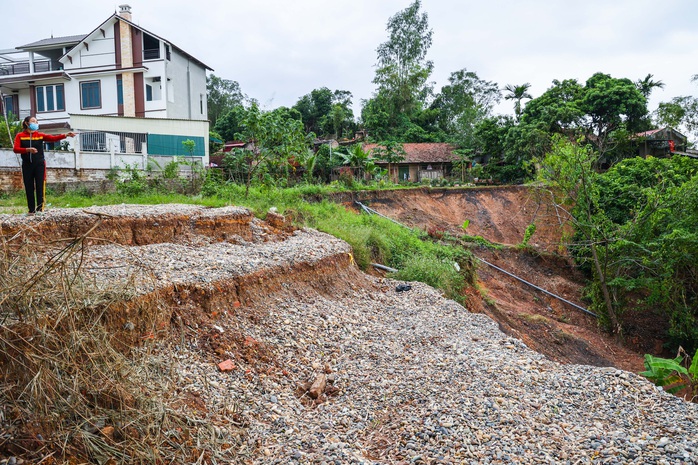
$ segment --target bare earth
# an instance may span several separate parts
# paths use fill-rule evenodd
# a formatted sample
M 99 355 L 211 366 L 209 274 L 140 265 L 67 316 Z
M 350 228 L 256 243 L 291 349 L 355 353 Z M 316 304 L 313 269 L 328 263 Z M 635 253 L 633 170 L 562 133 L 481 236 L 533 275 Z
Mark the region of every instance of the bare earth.
M 571 232 L 565 224 L 566 211 L 555 207 L 550 192 L 543 189 L 509 186 L 469 189 L 428 189 L 363 193 L 356 199 L 385 215 L 409 226 L 426 230 L 443 230 L 457 236 L 464 235 L 463 222 L 470 221 L 465 232 L 468 236 L 480 236 L 494 243 L 509 246 L 499 251 L 476 246 L 472 250 L 476 256 L 523 279 L 584 308 L 588 305 L 581 300 L 585 280 L 561 244 L 563 235 Z M 499 323 L 501 329 L 553 360 L 565 363 L 579 363 L 600 366 L 613 366 L 635 372 L 643 369 L 643 353 L 661 353 L 661 330 L 650 314 L 636 317 L 622 344 L 599 329 L 596 319 L 561 301 L 532 288 L 481 262 L 478 271 L 480 293 L 473 293 L 468 310 L 486 313 Z M 522 242 L 526 228 L 531 224 L 536 224 L 536 231 L 529 242 L 534 252 L 528 252 L 512 247 Z

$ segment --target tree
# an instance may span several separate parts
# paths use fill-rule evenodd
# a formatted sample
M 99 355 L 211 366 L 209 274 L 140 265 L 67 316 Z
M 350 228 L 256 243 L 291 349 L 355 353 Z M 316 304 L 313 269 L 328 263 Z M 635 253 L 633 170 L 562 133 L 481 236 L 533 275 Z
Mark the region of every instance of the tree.
M 655 113 L 656 122 L 661 126 L 666 126 L 674 128 L 684 127 L 687 131 L 695 137 L 698 137 L 698 98 L 690 96 L 682 96 L 673 98 L 670 102 L 661 102 L 658 107 Z
M 644 79 L 640 79 L 636 81 L 636 85 L 645 98 L 649 98 L 650 95 L 654 88 L 659 88 L 663 89 L 666 85 L 661 81 L 654 81 L 652 73 L 647 75 Z
M 603 211 L 598 208 L 599 198 L 597 186 L 598 173 L 592 168 L 597 156 L 590 146 L 573 143 L 558 135 L 554 140 L 552 149 L 541 161 L 539 175 L 542 181 L 553 188 L 551 192 L 556 201 L 556 208 L 564 209 L 570 207 L 575 209 L 568 216 L 573 223 L 575 231 L 583 238 L 585 247 L 589 248 L 594 272 L 595 282 L 601 291 L 604 313 L 609 322 L 611 333 L 621 334 L 620 321 L 609 290 L 607 276 L 608 254 L 606 250 L 612 241 L 611 233 L 606 227 L 608 223 Z
M 522 110 L 521 107 L 521 100 L 525 99 L 530 99 L 533 97 L 528 93 L 528 89 L 531 87 L 530 83 L 525 83 L 521 85 L 515 85 L 507 84 L 504 89 L 507 93 L 504 98 L 507 100 L 514 100 L 514 104 L 515 116 L 518 122 L 520 118 Z
M 542 124 L 545 130 L 551 133 L 561 133 L 570 135 L 572 139 L 576 138 L 575 131 L 582 123 L 585 114 L 579 105 L 584 92 L 583 86 L 575 79 L 561 81 L 553 79 L 553 86 L 547 90 L 540 96 L 530 101 L 522 112 L 521 121 L 527 123 L 535 123 Z
M 450 135 L 453 141 L 462 146 L 468 146 L 474 132 L 475 125 L 484 118 L 490 115 L 494 105 L 500 101 L 501 94 L 496 83 L 480 79 L 476 73 L 467 71 L 465 68 L 452 73 L 449 78 L 449 85 L 443 86 L 430 108 L 438 111 L 438 123 L 441 130 Z
M 621 240 L 612 241 L 607 249 L 609 285 L 615 301 L 624 308 L 652 311 L 656 318 L 665 318 L 668 324 L 668 344 L 675 348 L 682 346 L 692 353 L 698 346 L 698 216 L 698 161 L 678 155 L 671 158 L 639 158 L 627 159 L 615 165 L 598 179 L 598 207 L 621 233 Z
M 12 148 L 14 144 L 14 138 L 17 133 L 21 132 L 21 124 L 13 113 L 9 113 L 6 115 L 0 115 L 0 147 Z
M 243 121 L 247 115 L 248 110 L 241 105 L 236 105 L 218 119 L 213 127 L 214 127 L 214 131 L 218 133 L 224 141 L 230 141 L 239 139 L 239 136 L 243 129 Z
M 638 129 L 636 125 L 647 113 L 647 99 L 637 88 L 633 82 L 626 78 L 612 78 L 609 74 L 597 73 L 587 80 L 579 107 L 586 113 L 585 125 L 585 132 L 591 142 L 596 146 L 601 158 L 610 150 L 614 142 L 612 133 L 621 128 L 632 131 Z
M 246 188 L 246 197 L 249 193 L 249 188 L 254 178 L 261 179 L 267 176 L 272 180 L 285 176 L 287 180 L 291 160 L 295 157 L 304 157 L 309 148 L 300 115 L 297 111 L 283 107 L 265 113 L 259 109 L 256 103 L 253 103 L 241 123 L 243 129 L 241 135 L 244 140 L 254 142 L 253 150 L 245 150 L 237 152 L 235 162 L 236 166 L 245 166 L 246 176 L 245 182 Z
M 221 151 L 224 147 L 224 141 L 222 136 L 218 133 L 214 131 L 209 131 L 210 149 L 210 153 L 215 153 Z
M 314 90 L 299 99 L 293 108 L 300 113 L 306 132 L 314 132 L 319 135 L 333 135 L 340 138 L 343 130 L 351 130 L 354 125 L 354 115 L 351 109 L 352 95 L 350 91 L 339 90 L 331 91 L 327 86 Z
M 402 144 L 392 141 L 387 141 L 379 144 L 372 152 L 373 156 L 379 160 L 384 161 L 388 163 L 387 175 L 389 180 L 393 180 L 391 165 L 395 163 L 398 163 L 404 160 L 406 153 Z
M 631 134 L 637 132 L 646 124 L 647 108 L 647 100 L 634 83 L 626 78 L 614 78 L 604 73 L 596 73 L 587 80 L 583 87 L 575 80 L 553 81 L 553 86 L 538 98 L 531 100 L 523 111 L 521 119 L 523 123 L 535 124 L 551 133 L 559 133 L 567 136 L 569 140 L 577 140 L 583 136 L 585 142 L 593 145 L 601 162 L 609 163 L 613 160 L 627 156 L 623 150 L 628 146 L 627 141 Z
M 234 107 L 243 104 L 247 97 L 241 92 L 240 87 L 237 81 L 222 79 L 212 74 L 207 77 L 207 94 L 208 118 L 212 126 L 216 125 L 218 118 L 227 113 Z
M 377 85 L 376 95 L 393 123 L 398 120 L 398 115 L 406 115 L 408 119 L 418 110 L 426 106 L 426 101 L 431 93 L 431 85 L 427 82 L 433 69 L 433 62 L 426 60 L 426 54 L 432 43 L 432 31 L 429 27 L 427 14 L 420 12 L 421 4 L 420 0 L 416 0 L 407 8 L 397 13 L 388 20 L 387 29 L 390 38 L 377 48 L 377 68 L 373 83 Z
M 375 163 L 371 158 L 369 152 L 364 151 L 361 144 L 355 144 L 343 152 L 338 152 L 343 161 L 343 164 L 349 166 L 355 170 L 355 176 L 358 181 L 363 180 L 365 174 L 372 174 L 376 167 Z

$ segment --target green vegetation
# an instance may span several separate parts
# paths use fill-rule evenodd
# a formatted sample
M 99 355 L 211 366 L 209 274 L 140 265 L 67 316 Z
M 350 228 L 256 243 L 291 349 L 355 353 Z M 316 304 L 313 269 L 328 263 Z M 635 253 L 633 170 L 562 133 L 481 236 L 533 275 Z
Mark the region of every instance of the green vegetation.
M 667 392 L 675 394 L 685 389 L 689 389 L 691 399 L 695 399 L 698 394 L 698 349 L 692 358 L 684 353 L 686 357 L 681 354 L 684 350 L 680 349 L 679 355 L 673 359 L 666 359 L 646 354 L 644 363 L 645 367 L 645 371 L 638 373 L 647 378 L 658 386 L 663 387 Z
M 591 147 L 556 138 L 553 149 L 541 163 L 540 178 L 553 186 L 559 207 L 569 209 L 576 234 L 570 247 L 581 267 L 588 272 L 591 279 L 588 289 L 592 302 L 591 308 L 602 316 L 602 323 L 615 333 L 623 334 L 623 315 L 629 307 L 656 312 L 669 321 L 668 346 L 675 348 L 682 346 L 694 351 L 698 346 L 698 288 L 696 278 L 698 270 L 698 161 L 678 155 L 667 159 L 639 158 L 624 160 L 602 175 L 593 169 L 596 152 Z

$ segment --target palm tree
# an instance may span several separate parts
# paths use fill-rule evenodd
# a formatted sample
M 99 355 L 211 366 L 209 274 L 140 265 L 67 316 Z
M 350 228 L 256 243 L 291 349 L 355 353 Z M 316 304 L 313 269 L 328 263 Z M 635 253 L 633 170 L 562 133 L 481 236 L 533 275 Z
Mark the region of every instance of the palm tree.
M 369 152 L 364 151 L 360 143 L 357 143 L 350 148 L 349 147 L 345 153 L 339 153 L 343 160 L 343 164 L 354 168 L 356 171 L 355 175 L 357 180 L 362 180 L 364 172 L 369 173 L 372 166 L 369 164 L 370 156 Z
M 514 108 L 515 114 L 517 121 L 519 120 L 522 112 L 521 105 L 521 100 L 525 98 L 530 99 L 533 97 L 527 92 L 531 85 L 530 83 L 525 83 L 521 85 L 513 85 L 509 84 L 505 86 L 504 90 L 509 93 L 505 97 L 506 100 L 515 100 L 515 104 Z
M 642 93 L 645 98 L 649 98 L 649 96 L 654 88 L 664 88 L 665 84 L 661 81 L 653 81 L 653 74 L 649 74 L 643 79 L 641 79 L 636 82 L 637 89 Z

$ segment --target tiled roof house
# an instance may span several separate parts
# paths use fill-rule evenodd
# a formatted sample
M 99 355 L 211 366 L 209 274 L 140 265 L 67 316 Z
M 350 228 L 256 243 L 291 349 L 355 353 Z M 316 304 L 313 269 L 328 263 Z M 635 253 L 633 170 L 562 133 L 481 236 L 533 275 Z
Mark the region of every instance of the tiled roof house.
M 393 181 L 398 181 L 403 182 L 408 181 L 419 182 L 425 179 L 439 179 L 449 175 L 453 166 L 453 162 L 459 159 L 453 152 L 455 147 L 446 143 L 406 143 L 402 145 L 405 153 L 404 160 L 398 163 L 392 163 L 390 167 L 390 176 Z M 378 144 L 365 144 L 363 149 L 370 152 L 381 146 Z M 383 168 L 388 168 L 388 162 L 380 161 L 376 163 Z

